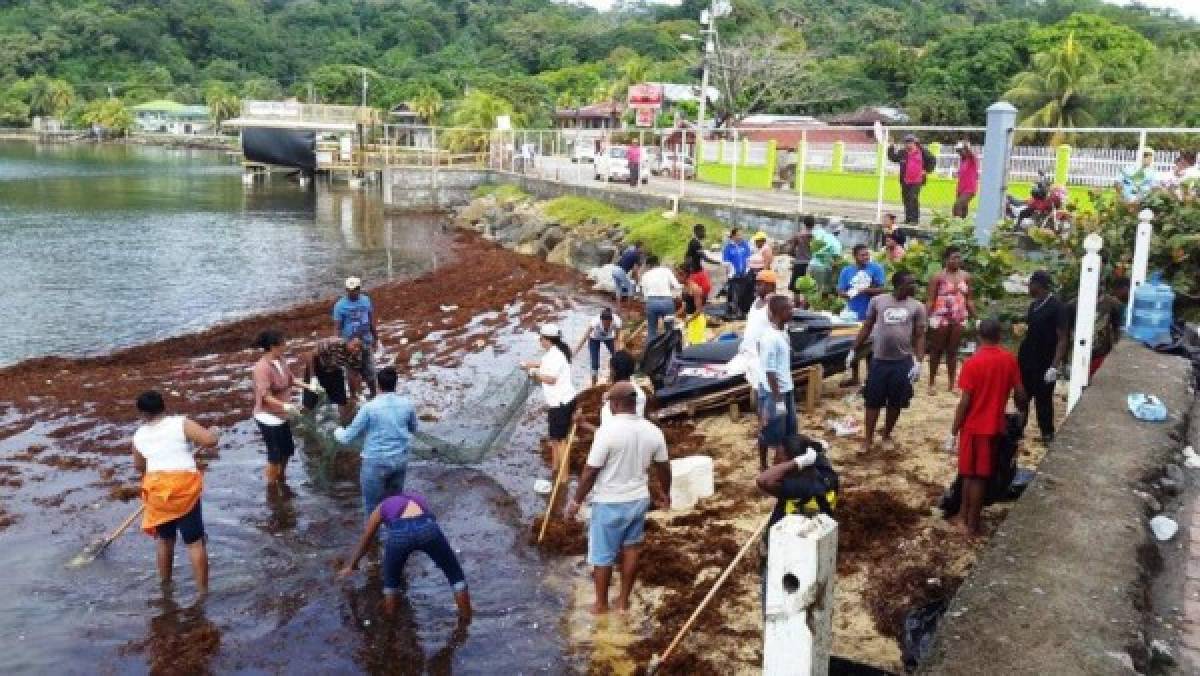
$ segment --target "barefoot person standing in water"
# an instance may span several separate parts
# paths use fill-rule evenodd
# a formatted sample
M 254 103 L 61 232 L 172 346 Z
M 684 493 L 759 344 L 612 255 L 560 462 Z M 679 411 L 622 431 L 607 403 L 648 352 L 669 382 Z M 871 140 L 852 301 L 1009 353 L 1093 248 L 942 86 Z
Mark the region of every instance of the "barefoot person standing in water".
M 273 329 L 264 331 L 258 337 L 255 346 L 263 350 L 264 354 L 253 367 L 254 418 L 261 433 L 267 449 L 267 466 L 265 475 L 269 491 L 281 490 L 285 480 L 287 462 L 294 453 L 294 441 L 288 417 L 299 414 L 299 408 L 291 401 L 292 391 L 300 389 L 285 360 L 286 341 L 282 332 Z
M 664 435 L 654 424 L 636 414 L 636 391 L 630 382 L 617 382 L 608 391 L 608 403 L 613 413 L 612 419 L 598 428 L 574 497 L 566 506 L 566 519 L 573 519 L 595 486 L 588 536 L 588 562 L 592 565 L 596 599 L 592 609 L 595 615 L 609 612 L 608 594 L 614 563 L 620 558 L 621 572 L 620 589 L 615 605 L 618 611 L 627 610 L 637 571 L 646 515 L 651 503 L 648 472 L 653 464 L 661 491 L 659 508 L 668 508 L 670 491 L 671 472 Z
M 208 562 L 201 504 L 203 480 L 193 457 L 193 447 L 216 448 L 218 435 L 184 416 L 167 416 L 163 398 L 158 391 L 146 391 L 137 398 L 136 406 L 144 421 L 133 436 L 133 458 L 135 467 L 142 473 L 141 497 L 145 507 L 142 526 L 144 531 L 156 539 L 158 573 L 163 586 L 169 585 L 172 579 L 174 550 L 177 532 L 183 537 L 193 569 L 198 595 L 203 596 L 208 592 Z

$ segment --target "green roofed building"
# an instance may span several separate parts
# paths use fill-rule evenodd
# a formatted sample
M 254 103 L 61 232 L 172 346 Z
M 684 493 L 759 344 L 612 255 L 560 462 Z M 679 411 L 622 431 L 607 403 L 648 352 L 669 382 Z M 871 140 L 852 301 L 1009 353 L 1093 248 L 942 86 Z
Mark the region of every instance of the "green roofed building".
M 166 133 L 186 135 L 211 132 L 212 125 L 208 107 L 203 105 L 187 105 L 167 100 L 154 100 L 131 107 L 139 131 L 150 133 Z

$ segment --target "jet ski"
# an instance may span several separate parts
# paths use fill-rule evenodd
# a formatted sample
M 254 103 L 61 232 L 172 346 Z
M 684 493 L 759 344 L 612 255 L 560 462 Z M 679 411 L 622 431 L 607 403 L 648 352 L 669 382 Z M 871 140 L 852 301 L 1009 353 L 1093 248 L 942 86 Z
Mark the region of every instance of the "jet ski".
M 655 398 L 661 406 L 747 384 L 743 372 L 731 373 L 727 365 L 738 354 L 741 343 L 740 339 L 712 342 L 684 348 L 668 359 L 658 359 L 659 372 L 647 373 L 656 384 Z M 821 364 L 826 375 L 843 371 L 847 354 L 853 347 L 859 324 L 842 322 L 825 314 L 796 310 L 787 327 L 792 349 L 792 370 Z

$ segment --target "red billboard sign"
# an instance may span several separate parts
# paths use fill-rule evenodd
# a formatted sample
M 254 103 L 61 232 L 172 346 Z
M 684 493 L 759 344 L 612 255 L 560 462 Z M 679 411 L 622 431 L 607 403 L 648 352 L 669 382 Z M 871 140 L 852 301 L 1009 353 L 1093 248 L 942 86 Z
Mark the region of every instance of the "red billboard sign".
M 661 108 L 663 101 L 663 89 L 661 86 L 649 84 L 638 84 L 629 87 L 627 101 L 629 106 L 635 108 Z

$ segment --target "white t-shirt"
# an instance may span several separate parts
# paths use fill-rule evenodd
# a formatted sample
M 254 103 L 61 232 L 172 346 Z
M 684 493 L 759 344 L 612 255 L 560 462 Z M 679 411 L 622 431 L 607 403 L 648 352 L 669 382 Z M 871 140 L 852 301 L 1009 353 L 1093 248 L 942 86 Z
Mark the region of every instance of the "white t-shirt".
M 596 341 L 614 340 L 616 336 L 616 332 L 622 328 L 622 323 L 620 317 L 614 314 L 609 329 L 605 330 L 599 317 L 594 317 L 590 323 L 589 339 Z
M 636 401 L 635 407 L 637 417 L 644 418 L 647 398 L 643 390 L 637 384 L 630 382 L 635 391 Z M 605 425 L 614 417 L 609 402 L 606 400 L 601 409 L 601 425 Z
M 640 281 L 644 297 L 648 299 L 655 297 L 673 297 L 678 295 L 682 288 L 675 275 L 670 269 L 664 266 L 658 266 L 643 273 Z
M 574 399 L 576 392 L 572 382 L 572 377 L 570 364 L 561 350 L 556 346 L 551 346 L 542 357 L 537 373 L 542 376 L 556 378 L 553 384 L 542 383 L 543 394 L 547 405 L 552 408 L 566 404 Z
M 154 422 L 141 425 L 136 431 L 133 437 L 134 448 L 146 459 L 146 472 L 167 471 L 197 471 L 197 466 L 184 431 L 185 416 L 168 416 Z
M 760 301 L 756 299 L 747 313 L 746 323 L 741 344 L 739 350 L 747 355 L 745 376 L 749 385 L 756 388 L 763 379 L 763 375 L 759 361 L 759 340 L 767 330 L 772 328 L 769 317 L 769 304 L 764 302 L 759 306 Z
M 652 462 L 667 462 L 668 458 L 664 435 L 659 428 L 649 421 L 632 414 L 615 414 L 609 423 L 601 425 L 597 430 L 586 462 L 589 467 L 598 468 L 599 472 L 593 493 L 593 503 L 620 503 L 649 498 L 648 481 L 648 470 Z

